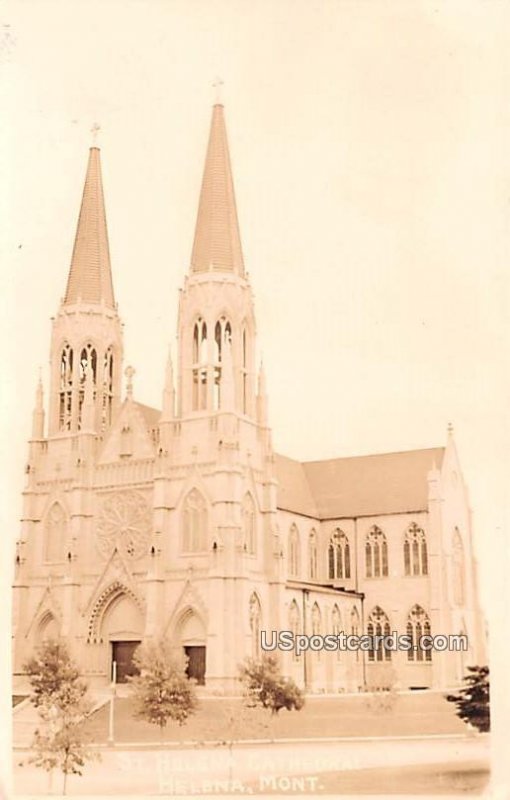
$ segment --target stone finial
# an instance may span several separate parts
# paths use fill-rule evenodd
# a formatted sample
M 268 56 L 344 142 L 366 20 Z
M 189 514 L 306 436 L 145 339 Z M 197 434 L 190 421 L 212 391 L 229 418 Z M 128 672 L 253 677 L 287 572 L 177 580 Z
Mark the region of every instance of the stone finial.
M 267 404 L 266 383 L 264 366 L 261 360 L 258 378 L 257 410 L 257 417 L 259 424 L 265 427 L 267 424 L 268 415 L 267 408 Z
M 171 347 L 169 347 L 165 376 L 165 382 L 163 398 L 162 421 L 168 421 L 173 419 L 175 414 L 175 396 L 173 370 L 171 351 Z
M 131 400 L 133 396 L 133 378 L 137 371 L 131 366 L 129 364 L 126 368 L 124 373 L 127 380 L 126 387 L 126 397 Z
M 36 396 L 32 420 L 32 439 L 42 439 L 44 435 L 44 403 L 41 370 L 39 370 L 39 376 L 36 391 Z

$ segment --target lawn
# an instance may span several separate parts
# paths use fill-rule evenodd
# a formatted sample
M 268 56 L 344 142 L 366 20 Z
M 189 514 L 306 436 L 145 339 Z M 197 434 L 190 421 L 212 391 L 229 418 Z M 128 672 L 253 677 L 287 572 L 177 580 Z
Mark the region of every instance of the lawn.
M 368 696 L 310 697 L 301 712 L 282 711 L 276 718 L 270 719 L 267 713 L 259 709 L 245 711 L 240 700 L 224 699 L 201 699 L 197 713 L 181 728 L 170 722 L 164 734 L 164 741 L 225 741 L 240 739 L 279 739 L 335 737 L 404 736 L 431 734 L 466 734 L 466 726 L 456 717 L 454 709 L 439 693 L 397 695 L 393 706 L 387 710 L 374 707 Z M 156 743 L 161 741 L 159 728 L 134 717 L 134 700 L 129 697 L 115 698 L 114 738 L 117 743 Z M 85 726 L 95 742 L 107 742 L 109 709 L 108 704 L 95 712 Z
M 312 787 L 309 776 L 276 777 L 273 781 L 265 779 L 262 786 L 260 781 L 246 785 L 250 793 L 303 795 L 303 790 L 316 794 L 337 795 L 380 794 L 383 786 L 385 796 L 396 795 L 426 795 L 430 794 L 451 795 L 479 795 L 486 787 L 490 774 L 485 763 L 474 763 L 467 765 L 441 764 L 428 764 L 324 773 L 314 778 Z

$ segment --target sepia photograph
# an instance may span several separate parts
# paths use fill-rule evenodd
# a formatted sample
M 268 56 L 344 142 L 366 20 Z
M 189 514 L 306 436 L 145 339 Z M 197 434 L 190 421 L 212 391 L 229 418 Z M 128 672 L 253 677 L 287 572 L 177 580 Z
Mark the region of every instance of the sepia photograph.
M 0 135 L 3 382 L 1 401 L 3 484 L 1 797 L 168 797 L 510 797 L 505 750 L 509 727 L 507 619 L 510 549 L 507 531 L 510 308 L 508 199 L 510 106 L 509 5 L 494 0 L 272 0 L 19 0 L 0 4 L 0 60 L 4 125 Z

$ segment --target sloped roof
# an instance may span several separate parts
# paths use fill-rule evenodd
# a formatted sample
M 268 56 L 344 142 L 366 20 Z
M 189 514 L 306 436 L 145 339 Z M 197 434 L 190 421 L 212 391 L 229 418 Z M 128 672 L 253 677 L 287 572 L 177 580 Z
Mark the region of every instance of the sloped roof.
M 314 517 L 318 516 L 316 504 L 302 463 L 275 453 L 276 475 L 278 482 L 278 504 L 279 508 Z
M 445 448 L 425 449 L 300 463 L 280 456 L 276 457 L 276 474 L 279 482 L 278 497 L 278 507 L 284 509 L 325 519 L 426 510 L 428 505 L 427 473 L 435 466 L 441 468 Z
M 227 138 L 222 104 L 216 104 L 213 108 L 211 127 L 202 183 L 191 261 L 191 271 L 196 272 L 212 270 L 230 271 L 244 275 L 244 266 Z
M 148 428 L 153 428 L 157 426 L 160 420 L 161 416 L 161 412 L 160 410 L 138 402 L 134 401 L 133 405 L 134 404 L 138 409 L 141 413 Z
M 64 302 L 68 304 L 74 304 L 79 302 L 97 304 L 102 302 L 111 307 L 115 306 L 110 260 L 105 208 L 101 173 L 100 150 L 93 146 L 90 150 L 82 200 Z

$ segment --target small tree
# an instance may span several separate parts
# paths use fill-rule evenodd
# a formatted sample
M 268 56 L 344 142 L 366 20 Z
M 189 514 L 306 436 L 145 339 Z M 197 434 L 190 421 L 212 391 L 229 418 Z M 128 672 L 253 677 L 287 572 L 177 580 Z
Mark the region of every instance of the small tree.
M 467 668 L 469 673 L 462 679 L 467 685 L 460 689 L 458 694 L 445 697 L 450 702 L 455 703 L 457 716 L 465 722 L 472 725 L 480 732 L 486 732 L 490 730 L 490 689 L 489 670 L 488 666 L 475 666 Z
M 72 660 L 65 645 L 61 642 L 48 641 L 43 643 L 24 666 L 32 687 L 31 701 L 37 709 L 43 725 L 43 730 L 38 728 L 35 732 L 32 747 L 36 753 L 27 760 L 51 774 L 56 767 L 63 773 L 63 794 L 66 794 L 68 774 L 82 774 L 82 768 L 89 759 L 99 757 L 92 750 L 83 730 L 82 722 L 92 708 L 86 696 L 88 686 L 80 677 L 79 670 Z
M 203 739 L 219 737 L 218 745 L 227 747 L 228 753 L 228 780 L 231 785 L 234 777 L 234 746 L 240 739 L 255 738 L 259 732 L 267 732 L 269 725 L 269 720 L 262 718 L 263 714 L 257 715 L 257 711 L 260 711 L 260 707 L 256 708 L 253 704 L 249 705 L 245 702 L 241 704 L 236 700 L 222 699 L 218 700 L 213 720 L 211 724 L 202 728 Z
M 246 701 L 249 706 L 259 705 L 271 712 L 271 716 L 276 716 L 284 707 L 288 710 L 300 710 L 304 704 L 304 696 L 302 692 L 292 679 L 284 677 L 280 670 L 278 661 L 275 656 L 265 653 L 260 660 L 248 658 L 240 667 L 240 678 L 245 687 Z
M 85 682 L 81 680 L 78 668 L 72 660 L 64 643 L 50 640 L 43 643 L 23 667 L 29 678 L 32 690 L 31 701 L 36 708 L 46 709 L 54 707 L 64 710 L 82 700 L 85 696 L 87 689 Z
M 157 641 L 150 641 L 138 647 L 133 657 L 133 661 L 141 673 L 128 678 L 133 687 L 136 701 L 135 715 L 139 718 L 159 726 L 162 741 L 164 730 L 169 720 L 177 721 L 180 727 L 186 722 L 189 716 L 195 712 L 197 704 L 194 682 L 188 678 L 185 671 L 187 661 L 164 639 Z

